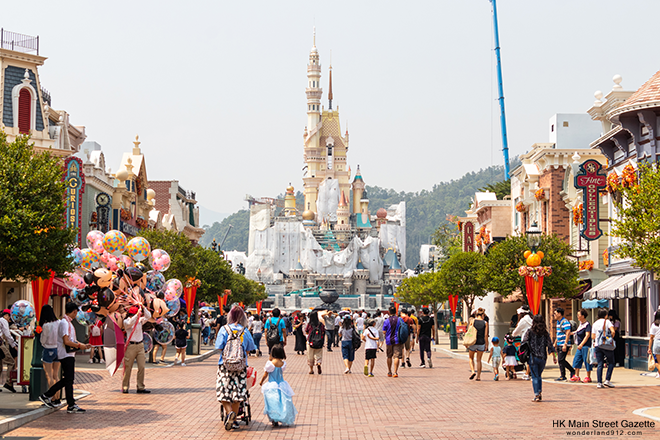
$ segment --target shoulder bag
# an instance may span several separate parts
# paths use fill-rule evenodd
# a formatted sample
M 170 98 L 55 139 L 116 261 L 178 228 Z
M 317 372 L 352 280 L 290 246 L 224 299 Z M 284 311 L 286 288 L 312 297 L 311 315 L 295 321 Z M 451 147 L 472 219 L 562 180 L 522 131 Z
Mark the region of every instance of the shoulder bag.
M 463 337 L 463 344 L 465 347 L 469 347 L 475 344 L 477 340 L 477 331 L 473 324 L 471 324 Z

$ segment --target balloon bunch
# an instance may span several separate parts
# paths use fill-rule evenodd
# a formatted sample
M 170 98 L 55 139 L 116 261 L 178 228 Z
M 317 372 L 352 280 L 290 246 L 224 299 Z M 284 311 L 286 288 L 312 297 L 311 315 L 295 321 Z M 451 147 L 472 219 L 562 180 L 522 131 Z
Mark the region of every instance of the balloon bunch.
M 102 317 L 110 315 L 120 326 L 129 309 L 134 306 L 145 307 L 151 312 L 150 324 L 142 326 L 146 332 L 153 328 L 164 335 L 154 337 L 157 341 L 168 340 L 170 331 L 165 318 L 175 316 L 180 310 L 180 299 L 183 289 L 182 283 L 175 279 L 166 280 L 163 274 L 170 267 L 171 261 L 169 254 L 161 249 L 152 250 L 148 241 L 143 237 L 134 237 L 129 241 L 121 231 L 113 230 L 106 233 L 97 230 L 88 232 L 86 239 L 87 248 L 74 250 L 71 255 L 77 267 L 73 272 L 65 273 L 64 282 L 72 290 L 71 299 L 81 307 L 76 319 L 84 325 L 95 323 L 98 314 Z M 143 263 L 148 261 L 151 271 Z M 145 344 L 150 347 L 154 344 Z

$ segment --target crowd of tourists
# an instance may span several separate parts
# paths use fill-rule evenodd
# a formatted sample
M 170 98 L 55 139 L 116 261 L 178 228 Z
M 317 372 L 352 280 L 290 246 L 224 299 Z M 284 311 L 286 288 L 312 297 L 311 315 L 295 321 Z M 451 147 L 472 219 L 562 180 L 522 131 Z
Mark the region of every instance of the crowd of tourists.
M 512 320 L 516 325 L 514 330 L 505 336 L 502 345 L 497 337 L 489 338 L 488 319 L 483 308 L 479 308 L 471 318 L 465 338 L 469 354 L 471 375 L 469 379 L 481 380 L 482 358 L 487 351 L 494 374 L 494 380 L 498 380 L 501 368 L 507 380 L 517 379 L 516 371 L 524 371 L 522 379 L 532 381 L 535 402 L 542 401 L 542 374 L 546 366 L 548 356 L 552 355 L 554 364 L 558 364 L 560 376 L 554 380 L 588 383 L 592 382 L 591 374 L 595 365 L 597 388 L 615 388 L 611 380 L 614 367 L 623 363 L 623 359 L 619 357 L 621 348 L 620 321 L 615 311 L 602 309 L 598 311 L 597 320 L 591 324 L 588 319 L 589 313 L 583 308 L 578 313 L 578 322 L 571 322 L 564 316 L 565 310 L 558 306 L 553 313 L 556 329 L 554 339 L 549 333 L 543 315 L 532 316 L 529 307 L 525 305 L 517 310 L 517 316 Z M 650 331 L 649 354 L 660 354 L 660 341 L 654 342 L 653 334 L 660 335 L 660 311 Z M 566 358 L 575 345 L 575 355 L 571 364 Z M 584 368 L 585 376 L 581 377 L 580 372 Z
M 328 310 L 313 310 L 306 314 L 297 312 L 287 316 L 277 308 L 266 314 L 246 314 L 241 307 L 235 306 L 228 313 L 217 318 L 215 346 L 220 352 L 216 381 L 217 400 L 221 403 L 224 416 L 223 422 L 226 430 L 237 429 L 240 425 L 236 419 L 247 412 L 245 408 L 249 403 L 248 359 L 250 354 L 261 355 L 259 342 L 264 335 L 269 357 L 260 382 L 264 399 L 264 411 L 274 427 L 293 424 L 297 413 L 292 401 L 293 391 L 283 377 L 283 373 L 286 368 L 286 347 L 289 335 L 293 334 L 296 355 L 306 355 L 310 375 L 322 374 L 323 351 L 332 352 L 333 348 L 341 348 L 342 357 L 345 367 L 344 374 L 351 374 L 357 351 L 364 344 L 364 376 L 374 377 L 374 368 L 378 351 L 385 353 L 389 378 L 398 378 L 400 368 L 412 367 L 411 354 L 418 342 L 421 368 L 433 367 L 431 344 L 435 336 L 435 322 L 428 308 L 422 308 L 419 318 L 413 310 L 399 310 L 393 306 L 384 312 L 377 311 L 372 315 L 363 310 L 353 312 L 345 310 L 338 313 Z

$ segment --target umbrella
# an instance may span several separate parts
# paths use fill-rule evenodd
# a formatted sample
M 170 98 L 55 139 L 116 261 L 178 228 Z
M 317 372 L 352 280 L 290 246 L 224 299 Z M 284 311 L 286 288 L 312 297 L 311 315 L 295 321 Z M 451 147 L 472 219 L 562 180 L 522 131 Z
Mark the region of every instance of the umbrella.
M 305 314 L 310 314 L 312 311 L 312 309 L 308 309 L 310 308 L 304 310 L 300 313 Z
M 343 310 L 339 312 L 339 315 L 342 316 L 349 314 L 350 314 L 350 312 L 345 310 Z

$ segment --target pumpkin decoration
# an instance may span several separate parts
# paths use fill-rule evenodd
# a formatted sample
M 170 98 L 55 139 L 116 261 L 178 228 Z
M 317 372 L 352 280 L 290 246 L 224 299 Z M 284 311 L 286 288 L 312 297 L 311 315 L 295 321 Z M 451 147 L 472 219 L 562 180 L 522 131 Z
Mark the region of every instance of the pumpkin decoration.
M 536 267 L 540 265 L 541 263 L 541 258 L 538 254 L 534 253 L 536 254 L 531 254 L 526 260 L 527 265 L 531 267 Z

